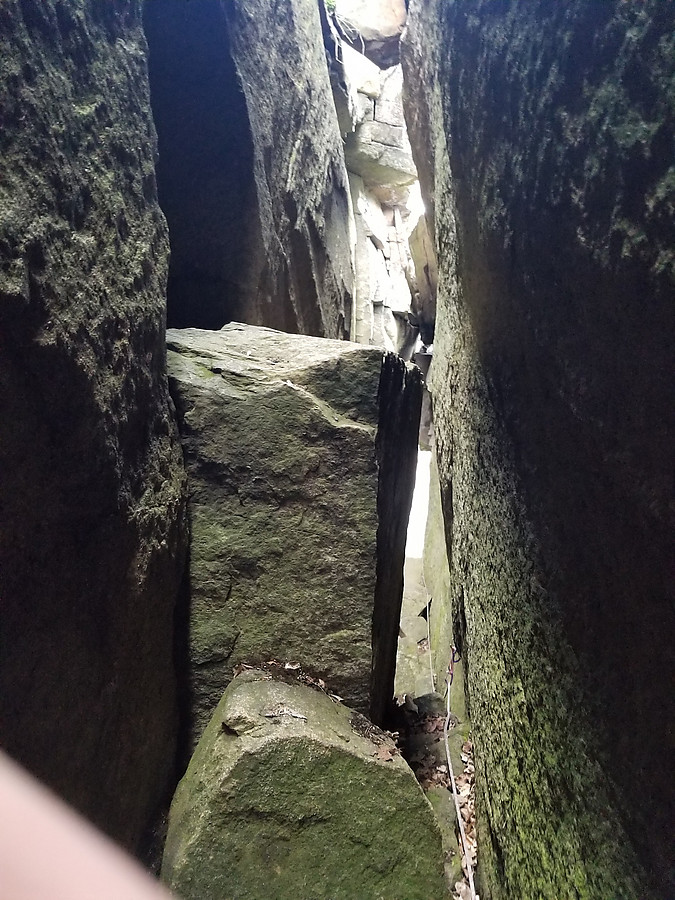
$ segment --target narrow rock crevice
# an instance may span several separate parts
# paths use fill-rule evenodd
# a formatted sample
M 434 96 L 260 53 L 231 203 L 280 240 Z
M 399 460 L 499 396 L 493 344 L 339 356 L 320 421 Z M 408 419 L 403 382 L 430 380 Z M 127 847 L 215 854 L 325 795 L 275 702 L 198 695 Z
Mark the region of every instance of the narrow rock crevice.
M 378 484 L 377 576 L 373 617 L 373 681 L 370 710 L 372 720 L 378 725 L 388 720 L 393 705 L 397 645 L 402 602 L 406 533 L 413 494 L 422 396 L 422 380 L 419 370 L 408 366 L 401 358 L 388 353 L 383 360 L 378 396 L 379 412 L 377 446 L 379 475 Z
M 168 220 L 172 253 L 168 289 L 168 325 L 217 329 L 231 320 L 331 338 L 348 337 L 351 327 L 353 280 L 349 218 L 349 192 L 338 125 L 331 107 L 329 81 L 321 46 L 313 38 L 321 32 L 317 4 L 303 0 L 285 6 L 177 0 L 150 1 L 144 5 L 144 23 L 148 42 L 152 108 L 159 139 L 158 181 L 160 202 Z
M 158 137 L 157 183 L 160 203 L 168 222 L 171 250 L 167 295 L 168 327 L 196 327 L 216 329 L 245 315 L 247 266 L 252 249 L 252 227 L 257 213 L 253 142 L 246 103 L 232 55 L 226 15 L 219 0 L 201 0 L 191 3 L 180 0 L 151 0 L 143 6 L 143 22 L 149 48 L 149 70 L 152 110 Z

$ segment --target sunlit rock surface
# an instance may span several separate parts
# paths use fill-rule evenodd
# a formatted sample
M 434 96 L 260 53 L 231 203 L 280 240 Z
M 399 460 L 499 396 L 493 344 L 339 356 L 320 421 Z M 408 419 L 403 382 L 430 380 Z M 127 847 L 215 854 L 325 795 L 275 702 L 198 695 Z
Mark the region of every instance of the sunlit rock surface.
M 350 62 L 360 54 L 353 54 L 345 57 L 345 70 L 348 83 L 352 83 L 361 97 L 360 106 L 363 112 L 352 133 L 348 133 L 345 140 L 345 157 L 348 170 L 361 176 L 366 184 L 380 195 L 382 200 L 392 205 L 407 196 L 406 189 L 416 180 L 417 175 L 404 123 L 401 98 L 402 86 L 402 73 L 400 65 L 379 73 L 379 84 L 372 75 L 364 85 L 363 64 L 357 65 Z
M 344 37 L 381 68 L 388 68 L 398 63 L 400 57 L 399 44 L 406 20 L 407 12 L 405 0 L 336 0 L 334 6 L 341 32 Z
M 409 236 L 409 250 L 413 262 L 414 274 L 412 309 L 418 320 L 421 339 L 425 345 L 433 344 L 436 313 L 436 298 L 438 282 L 438 270 L 435 249 L 432 236 L 429 229 L 427 215 L 423 214 L 419 218 Z
M 672 895 L 674 800 L 672 725 L 675 697 L 672 482 L 674 391 L 672 357 L 675 280 L 673 147 L 675 6 L 658 2 L 606 4 L 578 0 L 566 5 L 521 4 L 413 2 L 404 61 L 410 88 L 407 114 L 427 196 L 435 179 L 436 233 L 440 262 L 437 324 L 432 384 L 439 471 L 452 573 L 452 615 L 466 664 L 477 763 L 480 869 L 489 897 L 502 898 L 668 896 Z M 627 830 L 652 880 L 642 875 Z
M 380 721 L 393 694 L 397 626 L 401 599 L 405 528 L 412 495 L 421 392 L 419 373 L 377 348 L 284 334 L 267 329 L 231 325 L 216 333 L 190 329 L 168 331 L 170 385 L 177 406 L 190 484 L 191 537 L 188 669 L 193 741 L 198 738 L 238 663 L 262 663 L 272 658 L 301 665 L 347 701 Z
M 154 169 L 155 137 L 150 115 L 144 40 L 136 4 L 8 0 L 0 5 L 0 53 L 3 81 L 0 136 L 0 439 L 0 745 L 116 839 L 134 847 L 172 776 L 175 752 L 176 710 L 173 658 L 173 613 L 185 550 L 183 469 L 165 376 L 164 313 L 168 246 L 166 226 L 157 203 Z
M 371 725 L 365 718 L 307 686 L 259 680 L 261 674 L 247 673 L 235 679 L 224 694 L 198 746 L 172 804 L 161 878 L 185 900 L 217 900 L 234 895 L 242 900 L 380 900 L 440 900 L 448 896 L 444 883 L 440 835 L 431 809 L 410 769 L 398 754 L 391 738 Z

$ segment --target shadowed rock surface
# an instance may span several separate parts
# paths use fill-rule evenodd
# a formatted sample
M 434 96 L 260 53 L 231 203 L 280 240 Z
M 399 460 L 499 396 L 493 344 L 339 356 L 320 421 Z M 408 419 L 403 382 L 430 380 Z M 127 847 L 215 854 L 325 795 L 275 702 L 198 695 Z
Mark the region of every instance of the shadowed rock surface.
M 144 40 L 136 4 L 9 0 L 0 7 L 0 54 L 3 88 L 0 109 L 0 401 L 3 419 L 0 437 L 0 743 L 11 754 L 115 838 L 133 847 L 167 786 L 174 767 L 176 710 L 173 658 L 173 611 L 184 555 L 184 475 L 165 375 L 164 318 L 167 247 L 166 227 L 157 203 L 153 159 L 155 139 L 150 117 Z
M 144 22 L 149 42 L 153 110 L 159 136 L 158 176 L 161 202 L 169 223 L 172 250 L 168 293 L 170 326 L 216 328 L 234 319 L 284 330 L 336 338 L 350 335 L 353 270 L 349 217 L 349 191 L 338 124 L 333 105 L 317 4 L 312 0 L 272 4 L 258 0 L 235 0 L 224 4 L 216 0 L 151 0 L 144 5 Z
M 381 721 L 393 694 L 397 625 L 400 611 L 405 530 L 412 494 L 421 391 L 419 373 L 380 349 L 286 334 L 262 328 L 232 324 L 216 333 L 191 329 L 168 331 L 170 384 L 178 410 L 190 488 L 191 544 L 188 666 L 192 736 L 196 742 L 238 663 L 262 663 L 272 658 L 298 664 L 352 704 Z
M 491 898 L 598 897 L 670 896 L 673 890 L 674 748 L 675 619 L 673 613 L 673 338 L 675 169 L 673 76 L 675 7 L 657 2 L 601 4 L 579 0 L 570 4 L 413 3 L 404 62 L 409 84 L 408 119 L 424 189 L 435 179 L 436 233 L 440 261 L 437 329 L 432 384 L 439 470 L 450 556 L 455 639 L 463 645 L 476 747 L 481 871 Z M 641 874 L 627 831 L 650 872 L 651 884 Z
M 393 740 L 362 717 L 309 687 L 256 680 L 256 673 L 246 673 L 233 680 L 216 709 L 173 800 L 161 878 L 185 900 L 216 900 L 234 895 L 242 900 L 380 900 L 440 900 L 448 896 L 444 883 L 440 835 L 430 807 L 409 768 L 396 751 Z

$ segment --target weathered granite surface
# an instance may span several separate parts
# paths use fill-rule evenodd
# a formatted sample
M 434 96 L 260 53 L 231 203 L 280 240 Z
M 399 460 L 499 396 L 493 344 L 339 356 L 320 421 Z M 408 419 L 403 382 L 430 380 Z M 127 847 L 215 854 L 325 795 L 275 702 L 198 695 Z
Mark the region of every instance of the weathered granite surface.
M 332 100 L 316 0 L 296 0 L 273 4 L 259 0 L 198 0 L 149 0 L 144 5 L 144 23 L 148 35 L 153 108 L 159 136 L 158 190 L 170 227 L 172 256 L 169 278 L 169 325 L 217 328 L 233 319 L 290 331 L 336 338 L 350 335 L 353 277 L 348 186 L 339 127 Z
M 0 5 L 0 321 L 0 526 L 0 742 L 6 750 L 114 837 L 133 848 L 173 774 L 176 724 L 175 679 L 173 665 L 173 611 L 184 554 L 184 473 L 165 374 L 164 314 L 167 250 L 166 226 L 157 203 L 154 170 L 155 136 L 150 116 L 144 40 L 137 3 L 95 3 L 82 0 L 8 0 Z
M 440 834 L 433 813 L 412 773 L 398 753 L 391 738 L 368 723 L 366 719 L 309 687 L 261 680 L 262 675 L 251 672 L 237 677 L 226 690 L 197 748 L 173 801 L 161 878 L 185 900 L 216 900 L 234 895 L 242 900 L 354 900 L 441 900 L 449 895 L 444 884 Z
M 672 463 L 675 404 L 672 358 L 675 275 L 674 63 L 675 7 L 657 2 L 601 4 L 586 0 L 562 4 L 443 3 L 412 3 L 404 63 L 410 86 L 408 118 L 423 184 L 428 192 L 434 180 L 439 271 L 438 311 L 432 385 L 441 489 L 450 538 L 454 619 L 463 642 L 476 749 L 481 870 L 488 895 L 498 898 L 671 896 L 673 890 L 674 752 L 672 740 L 674 659 Z M 646 881 L 627 833 L 650 873 Z
M 349 173 L 355 226 L 355 249 L 354 330 L 353 339 L 363 344 L 379 346 L 410 359 L 418 331 L 410 326 L 411 288 L 408 280 L 412 269 L 407 240 L 407 223 L 403 222 L 399 208 L 384 207 L 373 191 L 366 188 L 362 177 Z
M 186 651 L 191 693 L 192 741 L 196 742 L 238 663 L 259 664 L 273 658 L 301 666 L 351 703 L 380 722 L 392 697 L 397 627 L 401 601 L 405 524 L 411 503 L 421 388 L 418 372 L 380 349 L 233 324 L 216 333 L 192 329 L 168 331 L 170 386 L 177 406 L 190 485 L 191 550 L 190 567 L 190 644 Z

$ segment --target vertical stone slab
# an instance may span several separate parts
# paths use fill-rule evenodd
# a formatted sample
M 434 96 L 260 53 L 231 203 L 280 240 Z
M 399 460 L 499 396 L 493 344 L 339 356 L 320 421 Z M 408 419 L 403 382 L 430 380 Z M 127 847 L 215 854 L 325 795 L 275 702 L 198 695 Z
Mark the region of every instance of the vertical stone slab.
M 164 315 L 167 244 L 166 227 L 156 200 L 154 168 L 155 137 L 150 116 L 144 41 L 137 4 L 49 0 L 9 0 L 0 6 L 0 54 L 3 86 L 0 114 L 0 427 L 0 744 L 11 754 L 114 837 L 133 847 L 167 786 L 174 766 L 176 711 L 173 659 L 173 613 L 184 551 L 184 476 L 165 373 Z
M 373 616 L 373 684 L 370 707 L 372 719 L 380 724 L 385 718 L 393 695 L 396 657 L 403 590 L 403 573 L 407 527 L 414 488 L 422 394 L 422 379 L 419 370 L 406 364 L 400 357 L 390 353 L 384 357 L 378 397 L 379 415 L 377 446 L 379 473 L 378 495 L 377 578 Z
M 420 400 L 419 376 L 396 357 L 354 344 L 285 334 L 268 329 L 231 324 L 217 333 L 192 329 L 168 331 L 170 385 L 178 409 L 191 495 L 190 636 L 186 653 L 191 692 L 192 738 L 197 740 L 238 664 L 260 664 L 272 659 L 302 668 L 352 705 L 380 720 L 393 696 L 393 673 L 400 608 L 406 524 L 411 501 Z

